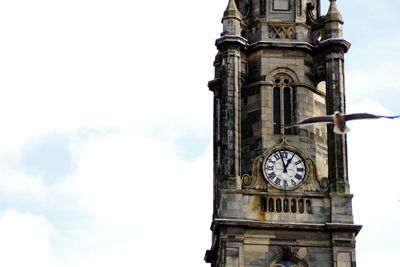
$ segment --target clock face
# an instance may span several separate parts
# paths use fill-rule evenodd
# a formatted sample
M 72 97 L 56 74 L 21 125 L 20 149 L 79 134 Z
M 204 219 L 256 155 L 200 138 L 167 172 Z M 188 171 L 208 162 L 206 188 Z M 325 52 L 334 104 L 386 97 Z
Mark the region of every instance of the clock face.
M 264 170 L 264 174 L 268 182 L 273 186 L 279 189 L 286 190 L 291 190 L 296 188 L 302 184 L 306 177 L 306 166 L 304 161 L 300 155 L 290 150 L 286 149 L 282 149 L 273 152 L 268 156 L 264 162 L 263 166 Z

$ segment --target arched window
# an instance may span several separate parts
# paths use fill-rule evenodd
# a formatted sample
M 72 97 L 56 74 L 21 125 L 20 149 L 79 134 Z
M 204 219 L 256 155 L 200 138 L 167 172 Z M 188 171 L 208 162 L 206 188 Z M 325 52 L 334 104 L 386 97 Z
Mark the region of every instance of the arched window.
M 273 259 L 270 265 L 267 266 L 272 267 L 308 267 L 308 265 L 305 260 L 300 257 L 294 253 L 292 251 L 292 247 L 290 246 L 282 246 L 281 248 L 282 252 L 273 257 Z
M 278 262 L 273 265 L 272 267 L 298 267 L 300 266 L 296 263 L 290 260 L 282 260 Z
M 293 89 L 292 87 L 293 81 L 291 77 L 285 74 L 277 74 L 274 78 L 273 97 L 274 113 L 273 111 L 274 127 L 274 134 L 285 134 L 287 135 L 292 134 L 292 128 L 286 129 L 285 130 L 283 126 L 287 124 L 292 123 L 293 111 L 293 101 L 292 97 L 293 93 Z

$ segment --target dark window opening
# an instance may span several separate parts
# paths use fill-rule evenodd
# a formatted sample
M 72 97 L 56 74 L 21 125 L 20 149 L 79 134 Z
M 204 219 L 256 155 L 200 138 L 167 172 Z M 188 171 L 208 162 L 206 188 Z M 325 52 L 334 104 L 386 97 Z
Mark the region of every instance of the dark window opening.
M 266 198 L 261 198 L 261 210 L 262 212 L 266 212 L 267 210 L 267 202 Z
M 283 209 L 285 213 L 288 213 L 289 211 L 289 203 L 288 199 L 284 199 L 283 204 Z
M 269 212 L 274 212 L 275 208 L 274 210 L 274 199 L 270 198 L 268 201 L 268 208 Z
M 284 90 L 284 124 L 286 125 L 291 123 L 292 121 L 292 113 L 291 88 L 287 87 L 285 87 Z M 292 128 L 287 128 L 289 129 L 285 129 L 285 134 L 289 135 L 292 134 Z
M 304 203 L 303 199 L 300 199 L 299 202 L 299 206 L 298 204 L 299 209 L 299 213 L 304 213 Z
M 278 212 L 282 212 L 282 203 L 281 199 L 277 199 L 276 202 L 276 211 Z
M 306 213 L 308 214 L 312 214 L 312 209 L 311 202 L 312 201 L 308 200 L 306 202 Z
M 292 199 L 291 202 L 291 211 L 292 213 L 296 213 L 297 211 L 297 209 L 296 200 Z
M 274 101 L 274 134 L 280 134 L 281 132 L 281 94 L 280 89 L 279 87 L 275 87 L 274 90 L 274 97 L 273 95 Z
M 266 0 L 260 0 L 260 15 L 266 15 Z

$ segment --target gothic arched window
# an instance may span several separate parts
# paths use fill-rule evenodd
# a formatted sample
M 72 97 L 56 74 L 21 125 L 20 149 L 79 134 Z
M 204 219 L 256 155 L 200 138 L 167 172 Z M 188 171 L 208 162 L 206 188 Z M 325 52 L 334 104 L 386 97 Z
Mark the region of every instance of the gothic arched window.
M 272 267 L 298 267 L 300 266 L 296 263 L 290 260 L 282 260 L 278 262 L 273 265 Z
M 293 89 L 292 87 L 293 81 L 291 77 L 285 74 L 279 74 L 274 77 L 273 97 L 274 113 L 273 111 L 274 129 L 274 134 L 292 134 L 292 128 L 284 129 L 283 126 L 292 122 L 293 112 L 293 101 L 292 97 L 293 93 Z

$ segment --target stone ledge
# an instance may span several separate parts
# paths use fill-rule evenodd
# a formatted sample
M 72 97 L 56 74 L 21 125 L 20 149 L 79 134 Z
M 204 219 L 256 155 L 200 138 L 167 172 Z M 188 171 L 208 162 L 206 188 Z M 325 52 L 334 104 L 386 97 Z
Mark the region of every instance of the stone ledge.
M 353 232 L 357 235 L 361 229 L 362 225 L 349 224 L 343 223 L 291 223 L 269 222 L 236 219 L 222 218 L 217 218 L 213 220 L 211 227 L 211 231 L 215 231 L 217 227 L 222 226 L 240 226 L 257 228 L 274 229 L 284 229 L 307 230 L 322 231 L 326 230 L 331 231 L 344 231 Z
M 256 50 L 262 48 L 290 48 L 303 49 L 307 50 L 311 52 L 314 51 L 315 47 L 309 43 L 305 42 L 297 42 L 280 40 L 278 41 L 258 41 L 249 45 L 249 49 Z
M 245 48 L 249 47 L 248 46 L 248 43 L 246 39 L 240 36 L 234 35 L 225 35 L 222 37 L 217 39 L 215 43 L 215 44 L 219 50 L 223 44 L 237 44 Z

